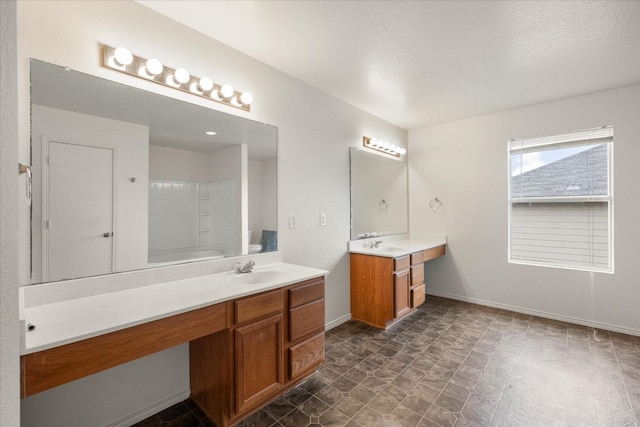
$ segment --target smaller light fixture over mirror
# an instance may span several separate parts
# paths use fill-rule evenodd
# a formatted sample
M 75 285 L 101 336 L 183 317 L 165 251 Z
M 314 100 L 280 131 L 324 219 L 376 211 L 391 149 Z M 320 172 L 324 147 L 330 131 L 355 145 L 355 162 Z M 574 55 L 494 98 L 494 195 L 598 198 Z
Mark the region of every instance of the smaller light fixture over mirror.
M 127 48 L 121 47 L 115 48 L 105 45 L 101 45 L 102 53 L 102 66 L 133 76 L 158 83 L 162 85 L 180 90 L 250 112 L 250 105 L 254 99 L 250 92 L 241 92 L 234 90 L 231 85 L 214 83 L 208 76 L 198 77 L 192 75 L 184 68 L 173 69 L 164 65 L 158 60 L 154 58 L 147 59 L 132 54 Z
M 383 141 L 376 138 L 370 138 L 363 135 L 363 146 L 368 148 L 374 150 L 397 157 L 407 154 L 407 150 L 405 148 L 397 146 L 388 142 Z

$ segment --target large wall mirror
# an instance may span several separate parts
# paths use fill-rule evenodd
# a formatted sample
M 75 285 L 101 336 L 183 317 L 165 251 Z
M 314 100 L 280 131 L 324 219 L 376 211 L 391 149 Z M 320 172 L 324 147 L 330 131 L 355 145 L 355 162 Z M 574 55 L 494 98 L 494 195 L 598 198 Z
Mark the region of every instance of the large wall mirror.
M 277 129 L 271 126 L 36 60 L 31 60 L 31 149 L 33 177 L 33 192 L 31 210 L 31 283 L 64 280 L 186 262 L 277 250 L 276 175 Z
M 350 148 L 351 186 L 351 240 L 406 233 L 408 232 L 408 168 L 406 162 L 383 156 L 356 148 Z

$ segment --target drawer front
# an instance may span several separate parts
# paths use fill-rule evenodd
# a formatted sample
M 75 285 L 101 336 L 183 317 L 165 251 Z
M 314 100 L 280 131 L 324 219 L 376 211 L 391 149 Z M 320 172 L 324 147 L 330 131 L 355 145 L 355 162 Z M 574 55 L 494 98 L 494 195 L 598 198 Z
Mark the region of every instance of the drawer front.
M 411 265 L 415 265 L 424 262 L 424 251 L 419 251 L 421 252 L 418 252 L 411 254 Z
M 423 251 L 423 259 L 424 261 L 428 261 L 444 255 L 445 253 L 445 247 L 444 245 Z
M 411 306 L 412 308 L 416 308 L 425 302 L 426 297 L 425 293 L 426 289 L 424 284 L 422 285 L 417 287 L 411 290 Z
M 398 271 L 404 269 L 409 268 L 410 264 L 410 256 L 406 255 L 408 256 L 399 257 L 394 259 L 394 271 Z
M 324 298 L 298 307 L 290 310 L 289 321 L 289 341 L 294 342 L 318 331 L 324 331 Z
M 424 264 L 419 264 L 411 267 L 411 285 L 414 286 L 424 283 Z
M 323 332 L 289 349 L 290 371 L 290 379 L 294 380 L 299 376 L 307 371 L 311 368 L 320 364 L 324 361 L 324 338 L 325 340 L 324 332 Z
M 209 335 L 227 328 L 227 312 L 225 302 L 116 331 L 80 341 L 21 356 L 22 380 L 22 397 L 26 397 L 133 360 L 177 345 Z
M 319 280 L 289 290 L 289 307 L 294 308 L 316 300 L 324 298 L 324 280 Z
M 236 324 L 239 324 L 252 321 L 273 314 L 281 313 L 284 309 L 283 296 L 283 292 L 279 290 L 263 293 L 239 300 L 234 303 L 235 307 L 235 320 Z

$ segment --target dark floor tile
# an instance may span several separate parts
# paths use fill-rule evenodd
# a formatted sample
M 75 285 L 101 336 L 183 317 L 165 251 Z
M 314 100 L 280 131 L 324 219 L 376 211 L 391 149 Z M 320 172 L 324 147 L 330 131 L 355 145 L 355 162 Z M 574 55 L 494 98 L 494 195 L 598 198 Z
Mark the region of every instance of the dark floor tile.
M 193 413 L 187 412 L 171 420 L 166 424 L 162 423 L 168 427 L 201 427 L 201 422 L 197 419 Z
M 422 417 L 407 407 L 401 405 L 394 410 L 390 417 L 393 426 L 404 427 L 414 427 L 420 422 Z
M 153 415 L 153 416 L 147 418 L 133 425 L 132 427 L 160 427 L 163 423 L 157 415 Z
M 379 395 L 392 400 L 397 403 L 401 402 L 411 393 L 414 387 L 408 388 L 404 388 L 391 384 L 384 388 L 379 394 Z
M 270 405 L 266 406 L 263 410 L 265 412 L 276 421 L 283 417 L 290 412 L 294 410 L 296 406 L 282 396 L 273 401 Z
M 312 426 L 361 427 L 381 426 L 392 427 L 539 425 L 588 426 L 606 427 L 611 426 L 640 425 L 640 337 L 599 330 L 594 337 L 593 329 L 523 314 L 429 296 L 424 305 L 388 330 L 382 330 L 354 321 L 347 322 L 327 332 L 325 341 L 327 361 L 311 378 L 242 422 L 237 426 L 274 427 Z M 214 425 L 192 401 L 187 400 L 138 423 L 134 427 L 210 427 Z
M 348 392 L 350 391 L 358 385 L 356 382 L 344 376 L 339 378 L 331 384 L 333 387 L 343 392 Z
M 353 419 L 354 421 L 363 426 L 370 427 L 374 427 L 383 426 L 385 421 L 382 415 L 371 408 L 367 406 L 360 411 Z
M 297 409 L 295 409 L 282 418 L 277 421 L 285 427 L 305 427 L 312 423 L 309 416 L 303 412 Z
M 325 387 L 314 395 L 326 403 L 332 405 L 336 403 L 343 398 L 342 392 L 335 388 L 329 385 Z
M 314 396 L 297 406 L 300 410 L 311 417 L 318 417 L 327 410 L 330 406 L 321 400 Z
M 333 408 L 338 410 L 350 418 L 353 417 L 365 407 L 365 403 L 363 403 L 351 397 L 347 397 L 342 399 L 333 406 Z
M 327 427 L 341 427 L 349 425 L 350 421 L 350 418 L 338 410 L 333 407 L 320 416 L 319 421 L 320 425 Z M 355 425 L 352 427 L 360 427 Z
M 422 416 L 423 416 L 432 404 L 423 399 L 415 395 L 411 395 L 406 398 L 401 404 L 410 409 L 414 412 Z
M 183 402 L 181 402 L 166 409 L 158 413 L 157 416 L 161 421 L 165 422 L 169 422 L 186 414 L 191 412 L 188 406 Z
M 269 415 L 266 411 L 262 410 L 252 415 L 246 419 L 241 423 L 241 427 L 268 427 L 273 425 L 277 421 L 273 417 Z
M 433 404 L 429 409 L 425 415 L 425 417 L 445 427 L 454 425 L 456 421 L 456 417 L 455 414 L 448 410 L 439 406 L 440 405 Z

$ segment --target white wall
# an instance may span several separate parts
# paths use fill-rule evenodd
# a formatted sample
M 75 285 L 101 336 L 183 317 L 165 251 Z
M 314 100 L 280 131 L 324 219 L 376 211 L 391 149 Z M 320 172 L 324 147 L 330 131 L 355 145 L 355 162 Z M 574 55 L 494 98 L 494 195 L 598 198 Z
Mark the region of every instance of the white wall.
M 96 147 L 110 148 L 114 150 L 114 186 L 116 194 L 115 201 L 114 231 L 116 247 L 115 252 L 115 271 L 127 271 L 147 266 L 148 240 L 147 226 L 148 218 L 148 153 L 149 127 L 37 105 L 32 105 L 32 152 L 33 180 L 33 213 L 32 222 L 35 226 L 32 233 L 33 270 L 32 283 L 42 282 L 42 273 L 41 246 L 42 230 L 36 226 L 42 222 L 42 155 L 44 139 Z M 20 282 L 25 283 L 29 281 L 29 260 L 22 258 Z M 129 181 L 131 177 L 136 177 L 136 182 Z
M 11 427 L 20 425 L 19 399 L 20 385 L 19 360 L 18 283 L 18 241 L 17 228 L 18 194 L 16 190 L 18 179 L 15 167 L 18 160 L 26 163 L 29 158 L 18 158 L 17 127 L 17 118 L 16 31 L 16 2 L 11 0 L 0 1 L 0 425 Z
M 28 152 L 29 130 L 29 57 L 35 58 L 199 104 L 278 126 L 278 223 L 279 245 L 285 261 L 329 270 L 326 289 L 326 319 L 329 324 L 341 322 L 349 317 L 349 270 L 346 243 L 349 238 L 349 176 L 348 147 L 361 145 L 362 135 L 373 135 L 400 145 L 406 145 L 407 132 L 357 109 L 301 82 L 132 2 L 110 2 L 27 1 L 18 3 L 18 78 L 20 150 Z M 184 368 L 189 361 L 185 345 L 174 352 L 162 352 L 155 358 L 152 373 L 129 367 L 115 368 L 129 383 L 114 383 L 92 376 L 73 394 L 61 388 L 52 390 L 46 399 L 32 399 L 23 406 L 23 410 L 47 416 L 50 426 L 78 406 L 95 415 L 95 420 L 117 420 L 127 415 L 124 402 L 133 399 L 132 383 L 139 382 L 155 394 L 135 396 L 137 407 L 154 411 L 158 393 L 170 397 L 183 390 L 184 383 L 166 377 L 166 371 Z M 251 114 L 100 67 L 99 43 L 127 46 L 134 53 L 159 59 L 173 67 L 185 66 L 194 74 L 215 76 L 242 90 L 249 90 L 255 95 Z M 288 229 L 287 214 L 298 215 L 298 227 L 294 230 Z M 319 212 L 327 213 L 327 226 L 319 228 Z M 23 219 L 20 231 L 24 243 L 28 225 Z M 19 343 L 14 340 L 8 344 L 18 347 Z
M 508 172 L 507 141 L 512 138 L 528 138 L 546 136 L 607 125 L 614 126 L 614 250 L 615 274 L 596 273 L 593 277 L 593 318 L 596 324 L 604 328 L 640 335 L 640 285 L 640 222 L 637 215 L 640 210 L 640 194 L 637 188 L 640 181 L 640 119 L 640 85 L 627 87 L 550 102 L 410 131 L 410 232 L 446 233 L 448 237 L 448 256 L 426 263 L 427 292 L 589 325 L 592 319 L 591 280 L 588 272 L 511 264 L 507 264 L 507 188 Z M 428 202 L 437 195 L 443 203 L 441 210 L 435 212 L 429 209 Z

